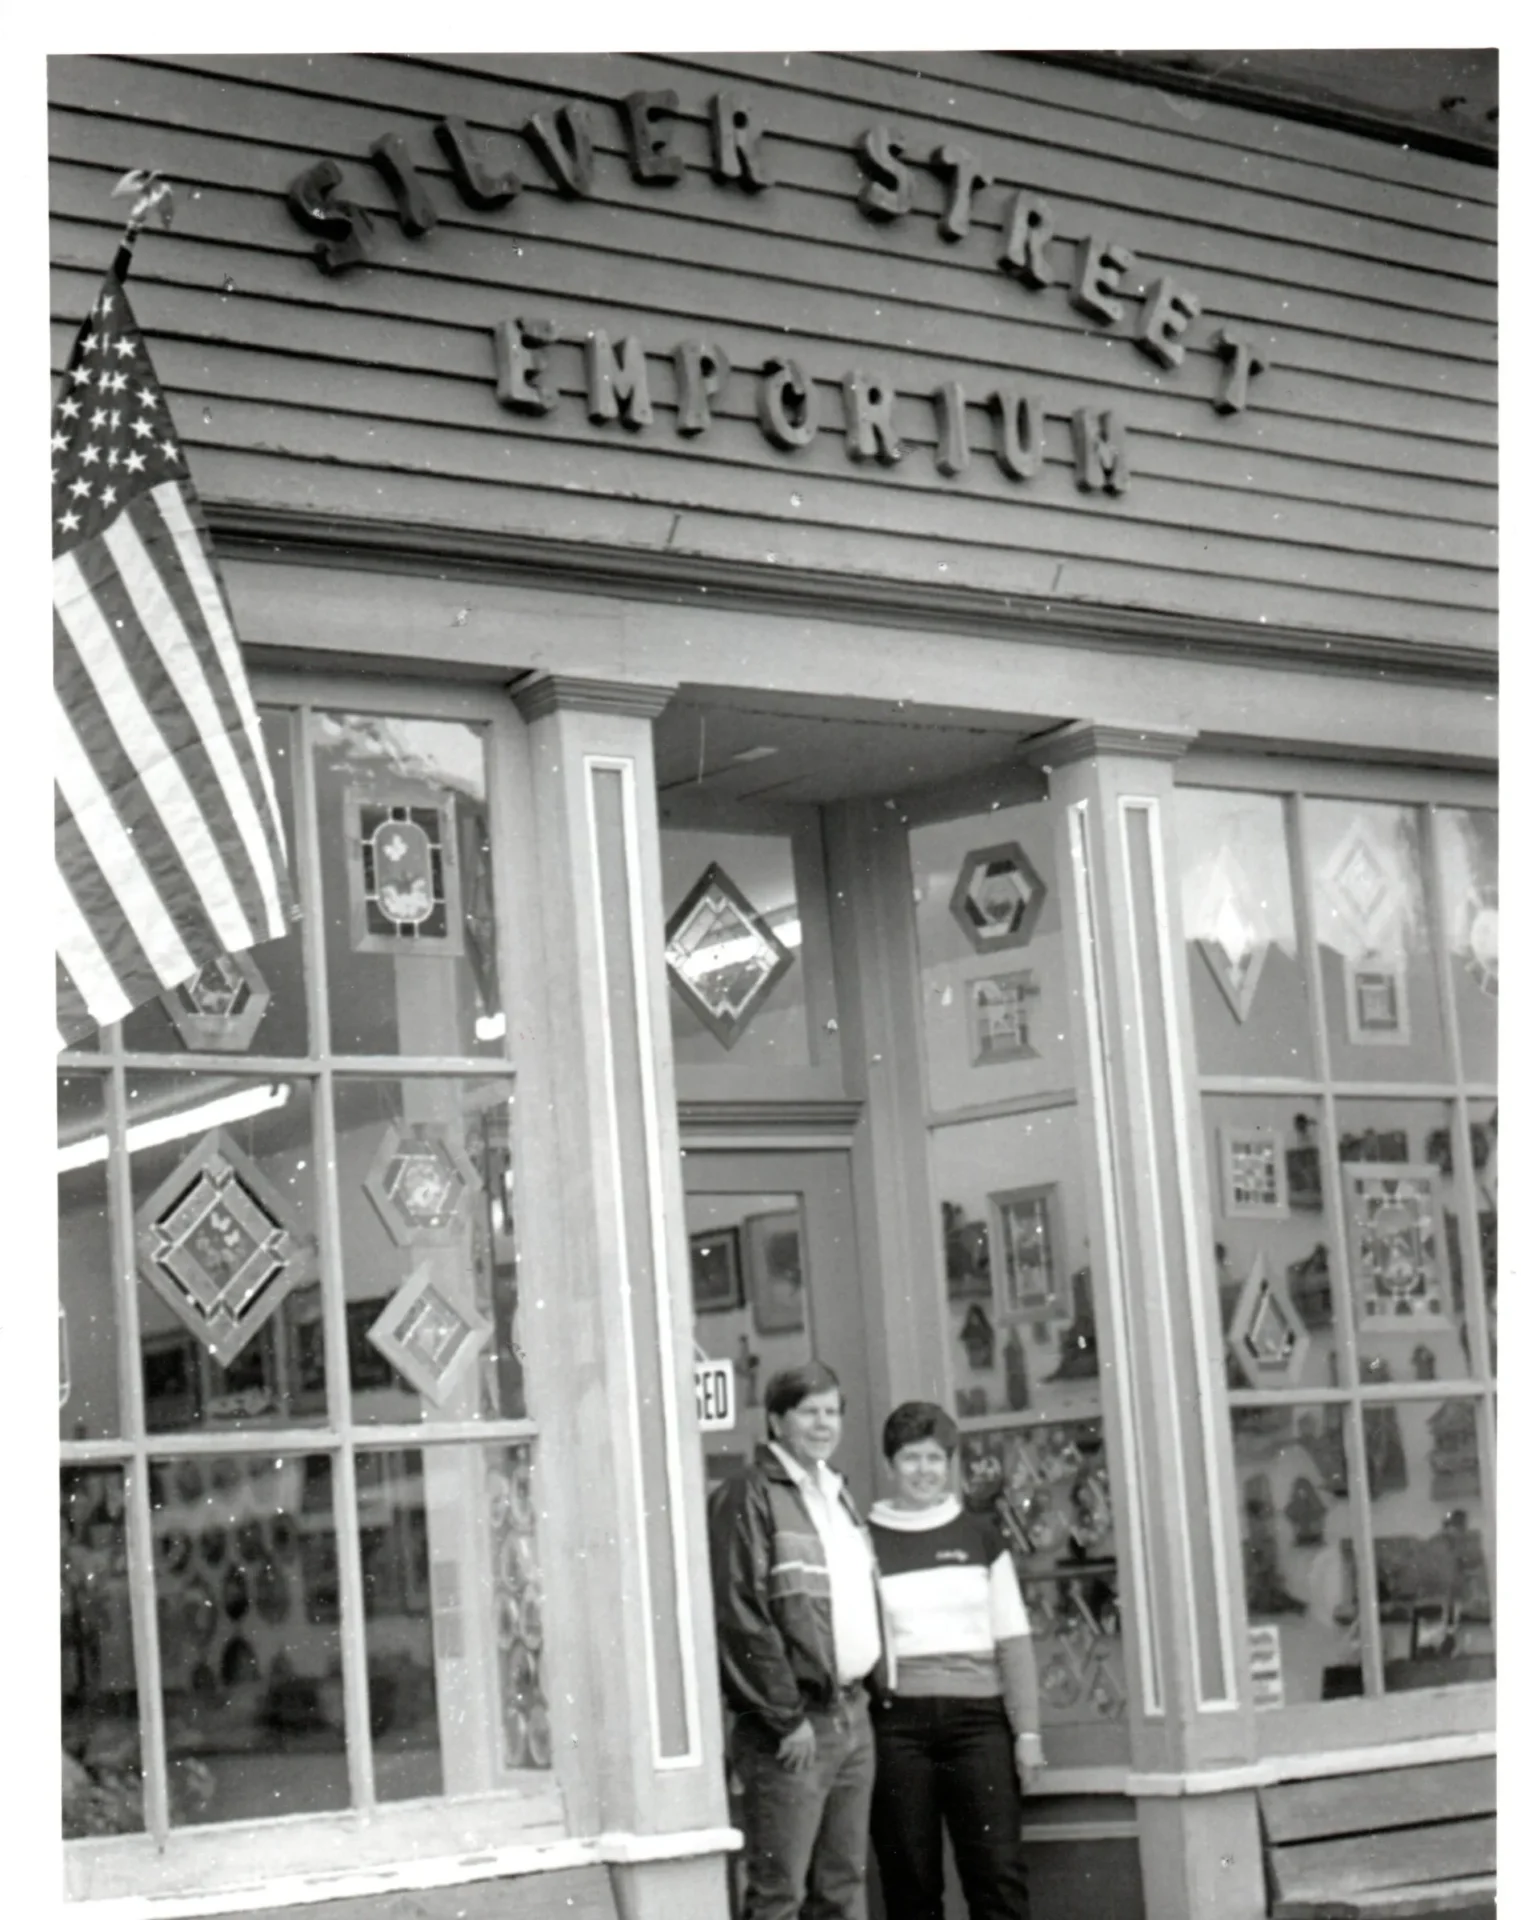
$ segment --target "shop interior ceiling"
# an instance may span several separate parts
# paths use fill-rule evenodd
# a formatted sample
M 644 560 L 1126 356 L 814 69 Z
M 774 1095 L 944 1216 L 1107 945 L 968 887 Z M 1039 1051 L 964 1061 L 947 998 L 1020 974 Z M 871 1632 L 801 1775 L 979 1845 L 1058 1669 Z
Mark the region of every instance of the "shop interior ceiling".
M 874 705 L 798 695 L 771 695 L 688 685 L 665 709 L 655 726 L 656 775 L 663 803 L 705 796 L 727 802 L 747 799 L 818 805 L 842 799 L 917 793 L 1020 764 L 1022 747 L 1061 723 L 1045 717 L 894 703 Z

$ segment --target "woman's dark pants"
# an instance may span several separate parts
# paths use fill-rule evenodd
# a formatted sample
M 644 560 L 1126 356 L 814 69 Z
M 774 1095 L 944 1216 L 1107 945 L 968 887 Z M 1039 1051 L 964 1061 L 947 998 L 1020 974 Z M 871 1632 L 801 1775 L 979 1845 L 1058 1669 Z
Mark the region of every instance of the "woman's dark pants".
M 943 1834 L 948 1829 L 970 1920 L 1028 1920 L 1029 1900 L 1021 1840 L 1021 1802 L 1011 1729 L 1001 1699 L 893 1696 L 876 1710 L 877 1770 L 872 1806 L 871 1829 L 888 1920 L 943 1920 Z

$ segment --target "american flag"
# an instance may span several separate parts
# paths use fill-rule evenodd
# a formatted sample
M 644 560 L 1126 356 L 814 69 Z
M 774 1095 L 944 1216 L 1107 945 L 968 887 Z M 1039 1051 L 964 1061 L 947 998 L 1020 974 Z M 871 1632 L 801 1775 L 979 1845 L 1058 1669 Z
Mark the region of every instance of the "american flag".
M 55 808 L 58 1022 L 62 1045 L 188 978 L 209 959 L 281 937 L 295 911 L 272 778 L 232 622 L 182 448 L 122 286 L 109 275 L 73 347 L 52 422 L 53 583 L 56 715 Z

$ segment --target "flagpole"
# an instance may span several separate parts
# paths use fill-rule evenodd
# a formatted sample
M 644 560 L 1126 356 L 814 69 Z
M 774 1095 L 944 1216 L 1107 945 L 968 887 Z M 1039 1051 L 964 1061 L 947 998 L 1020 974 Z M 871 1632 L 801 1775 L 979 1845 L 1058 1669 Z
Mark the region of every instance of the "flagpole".
M 160 224 L 167 229 L 172 221 L 173 191 L 171 182 L 157 169 L 132 169 L 119 180 L 112 190 L 112 198 L 135 195 L 111 268 L 112 277 L 120 284 L 126 281 L 133 261 L 136 238 L 152 212 L 157 208 Z

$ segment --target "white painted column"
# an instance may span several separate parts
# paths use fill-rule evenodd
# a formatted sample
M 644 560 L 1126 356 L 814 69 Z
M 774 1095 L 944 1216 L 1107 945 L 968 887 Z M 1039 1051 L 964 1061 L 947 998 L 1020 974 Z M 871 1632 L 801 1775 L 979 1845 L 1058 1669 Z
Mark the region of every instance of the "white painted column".
M 537 845 L 551 1082 L 543 1089 L 553 1128 L 531 1159 L 555 1190 L 555 1235 L 526 1277 L 521 1315 L 542 1434 L 540 1453 L 549 1584 L 565 1611 L 555 1643 L 575 1665 L 551 1677 L 573 1748 L 560 1738 L 555 1755 L 574 1831 L 609 1834 L 623 1920 L 707 1920 L 724 1910 L 724 1847 L 729 1837 L 693 1373 L 694 1347 L 666 980 L 651 725 L 670 689 L 537 675 L 512 690 L 528 726 Z M 666 1833 L 692 1836 L 680 1858 L 648 1861 L 641 1842 Z
M 1100 1215 L 1094 1240 L 1095 1302 L 1119 1431 L 1108 1436 L 1120 1545 L 1133 1770 L 1148 1911 L 1176 1920 L 1259 1920 L 1266 1909 L 1255 1807 L 1251 1791 L 1194 1791 L 1255 1754 L 1246 1654 L 1246 1617 L 1234 1513 L 1229 1429 L 1211 1253 L 1212 1230 L 1172 823 L 1174 762 L 1187 748 L 1188 736 L 1136 732 L 1082 723 L 1040 745 L 1057 819 L 1060 886 L 1069 978 L 1080 987 L 1081 1017 L 1074 1021 L 1081 1117 Z

